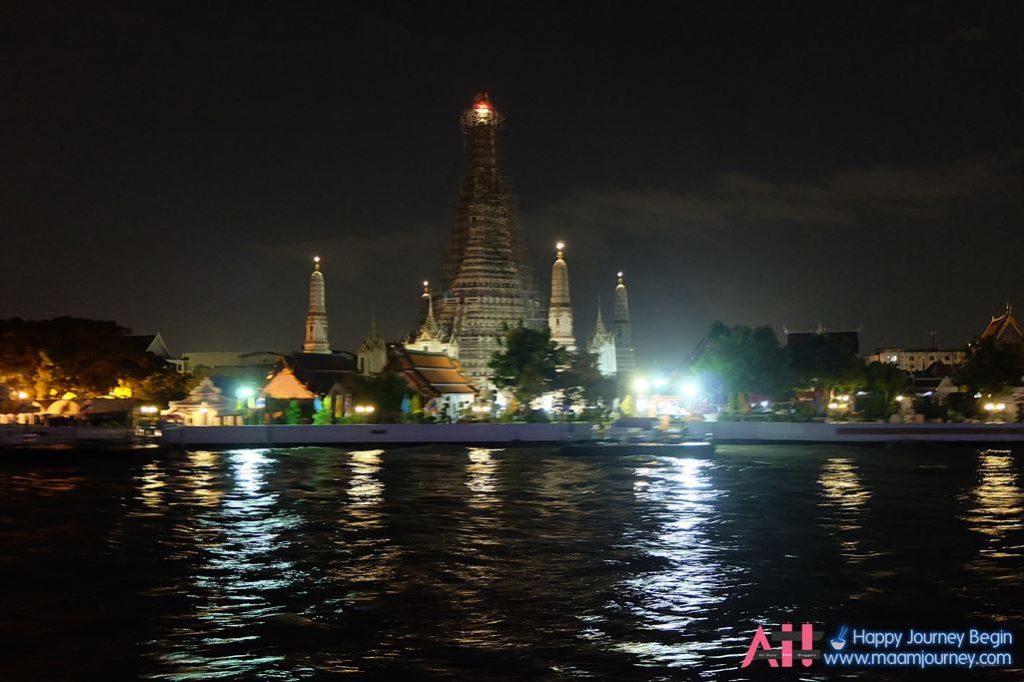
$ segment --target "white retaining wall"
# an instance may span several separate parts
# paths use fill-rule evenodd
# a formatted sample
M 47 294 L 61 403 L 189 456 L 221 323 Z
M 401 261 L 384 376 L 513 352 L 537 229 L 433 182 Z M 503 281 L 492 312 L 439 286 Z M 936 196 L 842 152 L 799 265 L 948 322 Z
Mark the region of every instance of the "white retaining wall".
M 294 445 L 454 443 L 459 444 L 536 443 L 586 440 L 592 438 L 592 426 L 588 424 L 559 423 L 547 424 L 486 423 L 472 424 L 305 425 L 170 427 L 163 430 L 161 444 L 190 447 L 195 446 L 283 446 Z
M 859 442 L 963 442 L 1024 443 L 1024 424 L 944 424 L 934 423 L 912 424 L 868 423 L 833 423 L 811 422 L 803 423 L 781 422 L 739 422 L 721 421 L 701 425 L 705 431 L 713 434 L 716 441 L 723 442 L 820 442 L 824 443 Z

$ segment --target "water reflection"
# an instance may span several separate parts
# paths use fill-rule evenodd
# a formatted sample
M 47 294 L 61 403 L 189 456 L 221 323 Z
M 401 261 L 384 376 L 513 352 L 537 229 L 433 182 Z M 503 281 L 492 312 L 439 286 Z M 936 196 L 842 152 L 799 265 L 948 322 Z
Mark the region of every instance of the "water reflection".
M 964 516 L 971 530 L 986 537 L 986 543 L 981 553 L 992 558 L 1021 557 L 1021 546 L 1009 546 L 1005 541 L 1010 533 L 1024 529 L 1024 494 L 1019 484 L 1014 459 L 1010 451 L 986 450 L 979 453 L 978 472 L 978 484 L 970 493 L 967 501 L 973 503 Z
M 841 555 L 851 563 L 861 562 L 875 555 L 863 550 L 861 537 L 866 506 L 872 494 L 862 485 L 855 462 L 848 458 L 830 458 L 822 467 L 818 480 L 820 501 L 819 506 L 823 511 L 821 521 L 822 525 L 833 533 L 839 544 Z
M 495 459 L 492 455 L 497 452 L 502 452 L 502 449 L 477 448 L 470 448 L 468 456 L 469 461 L 466 466 L 467 477 L 466 485 L 472 493 L 469 502 L 471 506 L 484 509 L 498 504 L 499 498 L 495 495 L 497 488 L 499 460 Z
M 151 511 L 147 512 L 132 510 L 132 516 L 144 516 L 151 515 L 161 512 L 165 509 L 164 502 L 164 495 L 167 484 L 167 473 L 157 461 L 152 461 L 143 466 L 141 474 L 136 477 L 136 482 L 139 492 L 139 497 L 144 506 Z
M 260 645 L 256 627 L 285 612 L 283 602 L 298 578 L 283 534 L 299 525 L 301 519 L 294 513 L 277 511 L 278 493 L 266 482 L 276 463 L 266 450 L 242 449 L 223 453 L 230 478 L 215 473 L 219 458 L 215 453 L 199 452 L 189 453 L 188 485 L 198 507 L 188 535 L 196 545 L 201 562 L 194 570 L 192 586 L 187 595 L 194 608 L 189 629 L 173 629 L 167 632 L 156 655 L 172 679 L 192 679 L 192 670 L 205 670 L 203 677 L 247 675 L 258 670 L 266 673 L 285 672 L 276 668 L 285 657 L 271 654 L 250 655 Z
M 646 517 L 640 522 L 645 526 L 653 521 L 654 531 L 637 540 L 652 568 L 639 571 L 625 582 L 626 589 L 637 596 L 630 614 L 641 622 L 633 634 L 646 634 L 646 639 L 620 642 L 615 647 L 650 661 L 672 666 L 694 666 L 706 664 L 709 647 L 699 639 L 713 606 L 727 598 L 727 583 L 733 579 L 721 562 L 722 545 L 709 537 L 709 526 L 717 522 L 716 502 L 723 493 L 713 487 L 710 476 L 711 460 L 688 458 L 664 458 L 635 469 L 634 493 L 638 507 Z

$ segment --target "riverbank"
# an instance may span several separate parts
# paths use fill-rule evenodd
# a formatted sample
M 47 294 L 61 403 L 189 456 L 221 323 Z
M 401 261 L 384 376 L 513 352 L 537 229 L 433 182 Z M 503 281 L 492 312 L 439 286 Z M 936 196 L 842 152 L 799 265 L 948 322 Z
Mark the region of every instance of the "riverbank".
M 595 438 L 594 425 L 582 423 L 558 423 L 538 424 L 516 423 L 466 423 L 462 424 L 373 424 L 351 425 L 275 425 L 253 426 L 177 427 L 165 428 L 160 439 L 161 445 L 179 447 L 281 447 L 311 445 L 379 445 L 400 444 L 404 445 L 431 444 L 502 445 L 521 443 L 550 444 L 584 442 Z
M 707 432 L 712 434 L 716 442 L 742 444 L 751 443 L 807 443 L 834 444 L 923 442 L 996 444 L 1003 443 L 1024 443 L 1024 424 L 970 423 L 944 423 L 904 424 L 852 422 L 742 422 L 721 421 L 702 424 Z

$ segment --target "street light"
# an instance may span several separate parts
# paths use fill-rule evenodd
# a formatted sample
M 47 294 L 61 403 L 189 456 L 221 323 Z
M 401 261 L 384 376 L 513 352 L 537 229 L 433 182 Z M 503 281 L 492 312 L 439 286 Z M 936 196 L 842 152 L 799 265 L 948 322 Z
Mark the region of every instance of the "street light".
M 238 399 L 242 400 L 246 400 L 253 397 L 256 394 L 253 388 L 249 386 L 241 386 L 236 389 L 235 394 Z
M 639 377 L 634 380 L 633 385 L 634 390 L 639 394 L 643 394 L 647 392 L 649 388 L 649 381 L 643 377 Z

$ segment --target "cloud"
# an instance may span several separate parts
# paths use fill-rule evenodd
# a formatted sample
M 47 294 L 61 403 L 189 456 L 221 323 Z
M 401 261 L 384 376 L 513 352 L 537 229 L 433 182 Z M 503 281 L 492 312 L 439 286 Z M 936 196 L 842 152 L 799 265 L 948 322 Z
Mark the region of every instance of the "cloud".
M 654 188 L 631 188 L 576 191 L 536 213 L 530 222 L 565 225 L 584 224 L 592 231 L 608 230 L 708 237 L 749 227 L 831 227 L 855 225 L 879 214 L 924 223 L 941 219 L 955 203 L 993 192 L 1008 191 L 1022 183 L 1022 177 L 1012 161 L 974 160 L 942 165 L 912 168 L 881 166 L 842 170 L 815 180 L 778 182 L 741 172 L 719 174 L 704 186 L 686 190 Z

